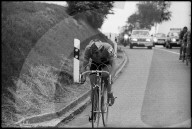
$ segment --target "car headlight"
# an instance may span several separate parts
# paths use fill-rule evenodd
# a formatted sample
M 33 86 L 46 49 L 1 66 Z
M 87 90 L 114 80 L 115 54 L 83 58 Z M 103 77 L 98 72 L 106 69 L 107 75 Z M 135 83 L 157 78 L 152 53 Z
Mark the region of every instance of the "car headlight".
M 155 37 L 154 42 L 157 42 L 157 39 Z
M 125 34 L 124 37 L 124 39 L 128 39 L 128 35 Z
M 137 41 L 137 39 L 135 38 L 133 38 L 132 41 Z
M 173 42 L 175 42 L 177 40 L 173 38 L 172 41 Z
M 150 39 L 146 39 L 146 41 L 150 42 Z

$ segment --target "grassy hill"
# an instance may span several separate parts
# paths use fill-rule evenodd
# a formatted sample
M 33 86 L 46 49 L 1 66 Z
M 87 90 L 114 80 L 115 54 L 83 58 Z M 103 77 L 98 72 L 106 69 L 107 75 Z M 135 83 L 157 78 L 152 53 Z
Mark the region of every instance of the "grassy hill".
M 39 39 L 51 28 L 62 20 L 68 16 L 65 12 L 65 8 L 63 7 L 58 6 L 49 4 L 43 4 L 45 3 L 40 4 L 32 2 L 2 2 L 2 56 L 2 77 L 3 88 L 8 85 L 11 86 L 13 85 L 12 81 L 9 80 L 13 77 L 18 77 L 23 64 L 26 58 L 31 50 L 36 44 L 38 40 Z
M 81 43 L 81 56 L 87 43 L 93 38 L 97 38 L 112 43 L 100 32 L 92 28 L 84 16 L 80 14 L 74 17 L 71 17 L 65 12 L 66 8 L 58 5 L 33 2 L 2 2 L 2 45 L 1 43 L 2 51 L 2 121 L 4 126 L 9 126 L 14 122 L 26 116 L 42 113 L 42 105 L 46 103 L 55 101 L 55 96 L 59 94 L 70 92 L 71 89 L 66 86 L 72 84 L 72 69 L 73 61 L 72 63 L 73 51 L 73 42 L 74 38 L 80 39 Z M 57 89 L 58 88 L 62 89 L 62 91 Z

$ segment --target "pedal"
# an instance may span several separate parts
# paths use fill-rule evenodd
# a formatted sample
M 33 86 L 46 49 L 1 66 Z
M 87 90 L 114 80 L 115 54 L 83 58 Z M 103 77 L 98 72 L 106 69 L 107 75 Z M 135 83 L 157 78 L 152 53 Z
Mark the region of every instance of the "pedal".
M 95 123 L 96 117 L 95 115 L 93 120 L 93 118 L 89 116 L 88 121 L 89 119 L 89 123 L 90 122 L 94 121 Z
M 90 116 L 89 115 L 88 121 L 91 122 L 92 122 L 92 120 Z
M 109 98 L 108 101 L 109 106 L 112 106 L 114 104 L 115 100 L 117 97 L 113 97 L 115 98 Z M 113 101 L 113 104 L 110 102 Z M 113 99 L 113 100 L 112 101 L 112 99 Z

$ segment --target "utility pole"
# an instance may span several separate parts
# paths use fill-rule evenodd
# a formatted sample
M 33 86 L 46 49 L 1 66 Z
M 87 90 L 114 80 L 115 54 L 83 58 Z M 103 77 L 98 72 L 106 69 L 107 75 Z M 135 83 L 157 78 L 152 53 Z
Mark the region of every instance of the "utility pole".
M 159 25 L 158 23 L 155 23 L 155 33 L 158 33 Z

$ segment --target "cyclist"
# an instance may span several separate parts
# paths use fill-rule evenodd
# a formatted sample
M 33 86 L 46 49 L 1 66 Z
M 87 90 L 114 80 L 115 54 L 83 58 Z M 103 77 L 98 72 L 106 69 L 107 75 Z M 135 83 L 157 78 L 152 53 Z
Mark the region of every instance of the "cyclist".
M 182 53 L 184 49 L 184 45 L 183 40 L 184 35 L 187 31 L 188 30 L 186 26 L 185 26 L 181 32 L 180 31 L 179 38 L 181 46 L 180 47 L 180 53 L 179 60 L 183 59 L 182 58 Z
M 108 71 L 111 75 L 113 77 L 115 73 L 115 65 L 114 54 L 114 50 L 112 46 L 108 43 L 104 42 L 99 41 L 101 40 L 96 39 L 95 40 L 91 40 L 89 44 L 87 45 L 85 49 L 84 56 L 83 66 L 81 71 L 83 72 L 86 71 L 86 67 L 89 63 L 89 62 L 91 58 L 91 63 L 90 70 L 96 70 L 100 64 L 99 70 L 101 70 Z M 109 97 L 111 101 L 109 102 L 109 106 L 112 106 L 114 103 L 114 98 L 112 90 L 112 84 L 108 82 L 109 76 L 106 74 L 102 74 L 102 76 L 104 79 L 105 85 L 107 86 L 108 96 Z M 96 74 L 90 74 L 90 78 L 91 86 L 94 86 L 96 79 Z M 86 75 L 82 77 L 82 81 L 85 81 L 87 75 Z
M 186 37 L 187 43 L 186 41 L 187 47 L 186 45 L 187 58 L 190 58 L 191 54 L 191 49 L 190 51 L 191 47 L 191 31 L 188 31 Z
M 184 34 L 182 42 L 183 46 L 181 47 L 183 47 L 182 52 L 183 50 L 183 58 L 185 59 L 186 52 L 187 42 L 188 34 L 189 32 L 188 31 Z

